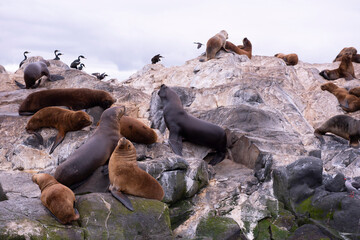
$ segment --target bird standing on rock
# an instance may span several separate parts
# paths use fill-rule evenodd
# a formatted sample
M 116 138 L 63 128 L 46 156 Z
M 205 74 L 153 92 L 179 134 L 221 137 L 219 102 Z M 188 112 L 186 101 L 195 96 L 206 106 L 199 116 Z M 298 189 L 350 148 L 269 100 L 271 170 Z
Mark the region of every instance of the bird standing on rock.
M 25 58 L 20 62 L 19 67 L 20 68 L 24 63 L 27 58 L 26 54 L 31 53 L 27 51 L 26 50 L 23 54 Z
M 105 72 L 101 74 L 97 72 L 95 73 L 93 73 L 91 74 L 97 77 L 97 79 L 101 80 L 105 78 L 107 76 L 108 76 Z
M 155 64 L 161 60 L 162 59 L 159 59 L 164 57 L 159 54 L 155 55 L 151 60 L 152 64 Z
M 74 60 L 70 65 L 71 68 L 73 68 L 77 69 L 77 67 L 80 63 L 80 58 L 82 58 L 87 59 L 82 55 L 81 55 L 77 58 L 79 59 Z
M 80 70 L 82 70 L 85 66 L 85 64 L 81 63 L 77 69 Z
M 54 51 L 55 57 L 53 60 L 60 60 L 59 56 L 64 54 L 60 53 L 60 50 L 56 50 Z

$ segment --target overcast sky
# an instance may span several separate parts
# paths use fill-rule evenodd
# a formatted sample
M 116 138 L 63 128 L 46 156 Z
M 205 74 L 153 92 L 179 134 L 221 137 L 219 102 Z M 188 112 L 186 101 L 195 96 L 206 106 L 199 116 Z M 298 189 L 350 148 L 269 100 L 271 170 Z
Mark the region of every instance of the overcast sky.
M 164 57 L 161 62 L 167 67 L 181 65 L 186 61 L 196 57 L 205 51 L 204 47 L 197 49 L 193 42 L 198 41 L 206 44 L 208 39 L 223 29 L 229 33 L 229 41 L 239 45 L 246 36 L 252 43 L 254 55 L 272 56 L 277 53 L 297 53 L 300 60 L 312 63 L 320 63 L 331 62 L 342 48 L 352 46 L 360 50 L 360 3 L 356 0 L 317 0 L 313 1 L 301 0 L 283 0 L 219 1 L 183 0 L 179 1 L 133 0 L 129 1 L 91 0 L 63 0 L 59 1 L 43 0 L 15 0 L 9 1 L 1 0 L 0 5 L 0 64 L 12 72 L 16 70 L 26 50 L 31 52 L 28 56 L 41 56 L 48 60 L 54 58 L 53 51 L 58 48 L 64 54 L 60 59 L 69 65 L 79 55 L 84 55 L 87 59 L 82 60 L 86 66 L 85 71 L 89 73 L 96 72 L 107 72 L 111 78 L 126 79 L 129 75 L 150 63 L 150 58 L 159 53 Z

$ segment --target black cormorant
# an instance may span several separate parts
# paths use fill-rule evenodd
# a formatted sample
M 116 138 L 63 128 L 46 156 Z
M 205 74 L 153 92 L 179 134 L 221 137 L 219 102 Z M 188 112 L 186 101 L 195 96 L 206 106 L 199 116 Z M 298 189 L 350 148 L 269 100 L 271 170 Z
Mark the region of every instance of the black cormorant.
M 27 51 L 26 50 L 23 54 L 25 58 L 20 62 L 19 67 L 20 68 L 23 64 L 27 58 L 26 54 L 31 53 Z
M 77 65 L 81 64 L 80 63 L 80 58 L 82 58 L 87 59 L 82 55 L 81 54 L 78 58 L 78 59 L 75 60 L 71 63 L 70 67 L 73 68 L 77 69 Z

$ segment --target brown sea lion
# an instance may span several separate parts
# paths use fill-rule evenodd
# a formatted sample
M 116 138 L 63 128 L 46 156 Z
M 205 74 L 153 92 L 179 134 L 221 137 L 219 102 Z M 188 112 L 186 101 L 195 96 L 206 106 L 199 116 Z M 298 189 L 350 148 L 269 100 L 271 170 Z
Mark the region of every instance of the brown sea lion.
M 140 121 L 134 118 L 127 116 L 123 116 L 121 119 L 120 123 L 121 129 L 121 134 L 132 142 L 144 144 L 151 144 L 156 142 L 157 140 L 157 135 L 154 130 L 150 128 Z
M 225 157 L 227 149 L 227 138 L 224 129 L 214 124 L 196 118 L 187 113 L 183 108 L 180 98 L 172 89 L 163 84 L 160 88 L 158 94 L 162 102 L 164 118 L 166 125 L 170 132 L 169 139 L 169 143 L 173 151 L 182 157 L 182 143 L 183 139 L 192 143 L 209 147 L 216 150 L 216 155 L 208 164 L 214 165 L 222 161 Z
M 69 88 L 65 89 L 53 89 L 40 91 L 29 94 L 27 97 L 19 107 L 19 115 L 31 115 L 43 108 L 51 106 L 65 106 L 72 110 L 79 110 L 99 106 L 105 109 L 109 108 L 116 100 L 106 91 L 90 89 L 86 88 Z
M 344 48 L 343 48 L 333 61 L 333 62 L 337 61 L 341 61 L 343 56 L 347 54 L 353 56 L 357 54 L 357 52 L 356 48 L 352 47 L 346 47 Z
M 244 38 L 243 41 L 243 45 L 238 45 L 237 47 L 248 52 L 249 52 L 250 56 L 252 56 L 252 45 L 250 41 L 251 40 L 249 40 L 246 38 Z M 251 60 L 251 57 L 250 58 Z
M 79 184 L 88 177 L 99 167 L 103 165 L 107 162 L 116 146 L 121 136 L 120 131 L 120 120 L 125 111 L 125 107 L 121 106 L 122 107 L 113 107 L 106 110 L 102 113 L 99 126 L 96 129 L 93 135 L 82 145 L 77 149 L 62 163 L 56 168 L 55 177 L 59 182 L 69 187 L 75 184 Z
M 37 62 L 30 63 L 25 67 L 24 72 L 24 77 L 25 85 L 22 84 L 15 80 L 15 82 L 20 88 L 25 89 L 34 88 L 38 87 L 41 81 L 41 76 L 46 76 L 47 80 L 51 80 L 50 74 L 46 64 L 44 61 L 39 61 Z M 39 80 L 36 85 L 35 84 L 37 80 Z
M 328 80 L 335 80 L 339 78 L 344 78 L 347 80 L 351 80 L 355 78 L 354 68 L 352 63 L 351 60 L 351 55 L 347 54 L 343 55 L 341 62 L 338 68 L 333 70 L 324 70 L 319 73 L 321 76 Z
M 47 107 L 40 110 L 33 115 L 28 122 L 25 130 L 29 133 L 35 134 L 42 145 L 43 140 L 42 136 L 38 133 L 36 131 L 41 128 L 48 127 L 56 128 L 58 131 L 56 138 L 50 151 L 50 155 L 54 150 L 63 140 L 67 132 L 72 131 L 76 131 L 80 130 L 85 127 L 90 125 L 92 122 L 89 115 L 82 111 L 74 111 L 65 109 L 58 107 Z
M 136 158 L 136 150 L 132 143 L 123 136 L 119 141 L 109 160 L 109 173 L 110 185 L 109 189 L 113 195 L 132 211 L 130 202 L 125 202 L 122 193 L 128 194 L 150 199 L 162 200 L 164 196 L 164 192 L 162 187 L 157 180 L 145 171 L 138 167 L 138 164 Z
M 226 39 L 228 39 L 228 33 L 224 30 L 222 30 L 214 36 L 210 38 L 207 42 L 206 53 L 206 60 L 209 60 L 215 58 L 216 53 L 222 48 L 224 48 L 225 50 Z
M 41 191 L 41 201 L 44 206 L 51 212 L 60 223 L 66 224 L 79 219 L 79 214 L 75 208 L 74 210 L 75 201 L 76 201 L 74 193 L 67 187 L 63 185 L 56 181 L 54 177 L 48 174 L 44 173 L 32 175 L 32 181 L 38 185 Z
M 229 41 L 226 41 L 225 45 L 225 49 L 228 50 L 230 50 L 240 55 L 245 55 L 249 57 L 250 60 L 251 58 L 251 53 L 237 47 L 236 45 Z
M 360 63 L 360 54 L 354 54 L 356 55 L 352 55 L 352 57 L 351 61 L 356 63 Z
M 352 112 L 356 111 L 360 109 L 360 98 L 354 95 L 349 93 L 345 88 L 341 88 L 335 85 L 334 83 L 329 82 L 322 85 L 321 84 L 321 89 L 324 91 L 328 91 L 336 96 L 342 109 L 347 112 Z
M 277 54 L 274 55 L 274 56 L 284 60 L 286 64 L 286 65 L 291 66 L 296 65 L 298 62 L 298 58 L 297 54 L 293 53 L 285 55 L 286 54 L 279 53 Z
M 357 87 L 353 88 L 349 90 L 349 94 L 356 95 L 354 96 L 360 97 L 360 87 Z
M 358 141 L 360 137 L 360 121 L 349 116 L 345 115 L 337 115 L 329 119 L 318 128 L 317 129 L 316 128 L 314 133 L 317 138 L 323 143 L 325 142 L 322 136 L 328 132 L 332 133 L 345 139 L 349 140 L 349 145 L 353 147 L 359 147 L 359 143 Z

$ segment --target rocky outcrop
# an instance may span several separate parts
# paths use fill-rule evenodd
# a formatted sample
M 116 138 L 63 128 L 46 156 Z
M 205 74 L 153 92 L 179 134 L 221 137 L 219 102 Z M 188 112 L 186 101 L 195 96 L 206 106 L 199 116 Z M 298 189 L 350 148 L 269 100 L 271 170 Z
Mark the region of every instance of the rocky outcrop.
M 251 59 L 230 53 L 220 52 L 217 59 L 201 63 L 198 58 L 187 61 L 184 65 L 166 68 L 160 64 L 148 64 L 123 82 L 116 81 L 102 82 L 83 71 L 71 69 L 60 61 L 49 60 L 50 75 L 56 75 L 57 82 L 43 81 L 37 89 L 18 89 L 13 80 L 23 82 L 22 76 L 25 65 L 14 73 L 2 73 L 0 87 L 0 181 L 8 199 L 0 203 L 6 210 L 0 214 L 0 230 L 9 236 L 40 237 L 53 234 L 70 239 L 85 238 L 95 239 L 104 238 L 133 239 L 135 234 L 150 239 L 170 239 L 174 238 L 193 239 L 295 239 L 304 232 L 313 232 L 314 236 L 342 239 L 346 234 L 357 238 L 359 199 L 356 193 L 350 198 L 343 181 L 343 177 L 356 179 L 360 174 L 358 168 L 360 156 L 358 150 L 349 147 L 347 141 L 333 135 L 326 135 L 323 146 L 313 135 L 314 129 L 332 116 L 344 113 L 333 95 L 320 89 L 320 85 L 326 82 L 319 74 L 320 70 L 337 68 L 339 63 L 319 64 L 309 64 L 300 61 L 296 66 L 287 66 L 282 60 L 275 57 L 255 56 Z M 17 115 L 17 108 L 29 93 L 45 89 L 83 87 L 108 91 L 117 101 L 114 105 L 125 105 L 127 115 L 137 118 L 155 129 L 158 135 L 158 142 L 151 145 L 135 144 L 139 166 L 157 179 L 166 191 L 163 203 L 139 198 L 130 198 L 137 211 L 130 213 L 107 193 L 108 180 L 104 167 L 99 168 L 82 188 L 77 189 L 77 203 L 81 217 L 80 222 L 65 228 L 57 224 L 40 203 L 38 186 L 31 182 L 31 173 L 39 171 L 53 173 L 57 165 L 61 163 L 93 133 L 102 110 L 98 108 L 85 110 L 92 116 L 94 124 L 80 131 L 67 133 L 66 137 L 50 156 L 49 151 L 56 134 L 56 129 L 42 129 L 40 132 L 44 139 L 44 145 L 39 145 L 24 129 L 29 117 Z M 216 124 L 224 128 L 227 134 L 229 152 L 226 159 L 214 167 L 206 164 L 214 155 L 211 149 L 184 142 L 182 157 L 175 155 L 167 144 L 168 131 L 164 122 L 161 103 L 157 92 L 162 83 L 172 87 L 180 97 L 186 111 L 196 117 Z M 358 85 L 358 79 L 347 81 L 339 78 L 333 83 L 349 89 Z M 354 62 L 355 75 L 360 77 L 360 65 Z M 36 61 L 41 57 L 29 58 L 27 62 Z M 358 112 L 349 114 L 359 119 Z

